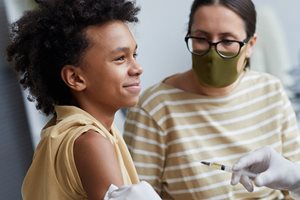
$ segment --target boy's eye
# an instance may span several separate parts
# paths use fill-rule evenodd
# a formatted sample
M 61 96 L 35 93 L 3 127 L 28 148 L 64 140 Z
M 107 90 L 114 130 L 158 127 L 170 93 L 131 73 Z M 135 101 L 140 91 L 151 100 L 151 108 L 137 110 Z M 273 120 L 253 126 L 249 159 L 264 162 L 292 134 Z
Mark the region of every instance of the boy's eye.
M 117 61 L 121 61 L 125 60 L 125 56 L 121 56 L 119 57 L 118 57 L 114 60 Z

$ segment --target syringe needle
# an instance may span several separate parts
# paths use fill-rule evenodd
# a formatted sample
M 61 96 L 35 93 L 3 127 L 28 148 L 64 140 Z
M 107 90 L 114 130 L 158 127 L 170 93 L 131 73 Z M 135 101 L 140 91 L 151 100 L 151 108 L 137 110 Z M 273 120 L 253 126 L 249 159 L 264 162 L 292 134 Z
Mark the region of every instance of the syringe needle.
M 232 167 L 227 166 L 222 164 L 212 162 L 202 161 L 201 162 L 201 163 L 208 166 L 216 169 L 225 171 L 230 172 L 232 172 Z M 254 178 L 258 175 L 256 174 L 245 170 L 241 170 L 241 172 L 242 174 L 247 176 L 251 178 Z

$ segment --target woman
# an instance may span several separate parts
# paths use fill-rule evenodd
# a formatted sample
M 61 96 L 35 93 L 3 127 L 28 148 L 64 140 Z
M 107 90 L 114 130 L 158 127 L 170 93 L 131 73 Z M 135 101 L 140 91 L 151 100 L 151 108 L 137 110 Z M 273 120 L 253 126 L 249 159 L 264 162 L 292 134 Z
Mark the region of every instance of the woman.
M 169 77 L 145 91 L 136 107 L 129 110 L 125 126 L 124 138 L 128 145 L 140 178 L 149 181 L 164 199 L 277 199 L 282 197 L 282 192 L 258 187 L 253 193 L 249 193 L 240 185 L 233 188 L 230 184 L 230 174 L 219 171 L 214 171 L 200 163 L 200 161 L 220 162 L 230 166 L 244 153 L 263 146 L 269 145 L 286 157 L 295 161 L 300 160 L 300 154 L 296 151 L 299 143 L 296 139 L 299 135 L 294 112 L 279 80 L 270 75 L 250 70 L 249 60 L 256 42 L 256 14 L 255 7 L 251 0 L 196 0 L 192 3 L 185 43 L 192 56 L 192 66 L 190 70 Z M 248 181 L 246 176 L 244 182 Z
M 157 199 L 158 197 L 147 183 L 139 183 L 136 171 L 124 142 L 113 124 L 114 116 L 118 109 L 135 105 L 140 91 L 140 76 L 143 70 L 136 61 L 137 45 L 127 25 L 138 20 L 136 15 L 139 10 L 133 2 L 124 0 L 45 0 L 37 1 L 38 9 L 28 12 L 12 26 L 12 42 L 8 48 L 8 59 L 15 62 L 14 68 L 20 75 L 22 87 L 29 89 L 31 101 L 36 101 L 36 107 L 48 115 L 53 113 L 53 117 L 42 131 L 41 140 L 36 149 L 33 160 L 24 180 L 22 188 L 22 196 L 24 200 L 48 200 L 87 199 L 91 200 L 108 199 L 124 199 L 128 196 L 139 199 Z

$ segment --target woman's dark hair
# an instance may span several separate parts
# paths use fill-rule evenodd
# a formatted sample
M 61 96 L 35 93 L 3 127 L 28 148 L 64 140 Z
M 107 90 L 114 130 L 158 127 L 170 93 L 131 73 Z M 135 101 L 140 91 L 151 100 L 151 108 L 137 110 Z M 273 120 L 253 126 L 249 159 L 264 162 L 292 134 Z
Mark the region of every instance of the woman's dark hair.
M 11 43 L 7 48 L 8 61 L 14 61 L 14 69 L 20 74 L 20 83 L 24 88 L 29 90 L 30 94 L 27 98 L 31 101 L 36 101 L 36 108 L 43 111 L 47 115 L 54 113 L 54 105 L 69 105 L 71 101 L 71 95 L 70 90 L 61 78 L 60 72 L 64 65 L 68 64 L 75 65 L 79 63 L 82 55 L 89 46 L 89 42 L 86 37 L 84 31 L 89 25 L 100 25 L 112 21 L 117 20 L 125 22 L 137 22 L 138 20 L 136 16 L 140 9 L 136 7 L 134 2 L 123 0 L 36 0 L 37 8 L 31 11 L 27 11 L 18 21 L 12 24 L 11 29 Z
M 193 21 L 194 15 L 197 9 L 202 6 L 208 5 L 212 5 L 216 4 L 224 6 L 228 8 L 234 12 L 242 18 L 245 23 L 245 29 L 247 34 L 247 38 L 250 39 L 254 34 L 256 30 L 256 10 L 254 5 L 252 1 L 250 0 L 195 0 L 192 5 L 189 17 L 188 30 L 188 34 L 190 34 L 191 28 Z

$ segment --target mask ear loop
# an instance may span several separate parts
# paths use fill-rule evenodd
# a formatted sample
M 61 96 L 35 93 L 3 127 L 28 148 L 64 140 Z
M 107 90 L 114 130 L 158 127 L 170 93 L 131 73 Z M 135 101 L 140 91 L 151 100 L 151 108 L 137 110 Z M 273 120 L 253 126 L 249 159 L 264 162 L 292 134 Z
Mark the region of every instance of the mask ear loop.
M 243 69 L 245 71 L 248 69 L 250 69 L 250 58 L 247 57 L 245 60 L 245 65 Z
M 248 57 L 247 56 L 244 62 L 243 71 L 247 71 L 245 70 L 250 69 L 250 58 Z M 250 39 L 247 39 L 245 40 L 246 44 L 242 47 L 247 47 L 247 45 Z M 242 49 L 240 53 L 242 53 L 243 50 Z
M 243 70 L 244 72 L 248 70 L 249 68 L 250 70 L 250 58 L 247 57 L 244 61 L 243 68 Z
M 247 71 L 245 70 L 250 69 L 251 63 L 250 59 L 248 56 L 245 60 L 246 63 L 244 67 L 244 71 Z M 248 43 L 251 39 L 253 36 L 251 37 L 252 36 L 248 37 L 248 38 L 244 40 L 245 44 L 245 47 L 247 47 Z

